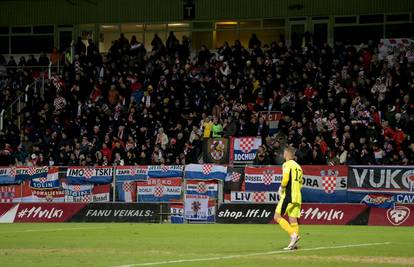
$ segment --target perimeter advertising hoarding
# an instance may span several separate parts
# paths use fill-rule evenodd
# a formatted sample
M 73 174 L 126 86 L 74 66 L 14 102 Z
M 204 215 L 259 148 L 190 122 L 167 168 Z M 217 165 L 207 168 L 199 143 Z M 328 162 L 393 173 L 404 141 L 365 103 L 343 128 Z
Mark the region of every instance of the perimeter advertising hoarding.
M 2 203 L 0 206 L 0 223 L 39 222 L 43 223 L 48 222 L 160 222 L 162 211 L 160 204 L 154 203 L 17 203 L 13 204 L 9 203 Z M 169 210 L 167 206 L 164 210 Z
M 369 208 L 364 205 L 358 204 L 313 204 L 302 204 L 302 216 L 300 220 L 300 224 L 332 224 L 336 225 L 357 224 L 365 224 L 368 220 L 368 214 Z M 222 204 L 219 208 L 217 215 L 217 223 L 257 223 L 265 224 L 274 223 L 274 216 L 275 204 Z

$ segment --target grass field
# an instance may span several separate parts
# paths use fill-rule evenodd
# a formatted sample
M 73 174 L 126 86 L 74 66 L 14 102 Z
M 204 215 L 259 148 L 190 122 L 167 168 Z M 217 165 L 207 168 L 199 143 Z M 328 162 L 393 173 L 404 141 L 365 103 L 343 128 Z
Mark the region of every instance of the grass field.
M 414 227 L 393 228 L 389 227 L 344 226 L 302 226 L 301 231 L 302 238 L 297 251 L 289 252 L 281 250 L 288 242 L 287 235 L 276 225 L 222 225 L 218 224 L 206 225 L 140 224 L 83 224 L 66 223 L 62 224 L 8 224 L 0 225 L 0 266 L 101 266 L 110 267 L 121 266 L 126 267 L 141 266 L 262 266 L 405 266 L 414 265 Z

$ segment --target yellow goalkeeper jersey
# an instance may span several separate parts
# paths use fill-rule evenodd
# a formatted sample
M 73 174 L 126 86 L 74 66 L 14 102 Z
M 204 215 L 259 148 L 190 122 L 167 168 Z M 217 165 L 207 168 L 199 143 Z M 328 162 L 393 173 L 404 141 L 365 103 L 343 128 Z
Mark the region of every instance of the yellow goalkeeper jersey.
M 281 197 L 284 200 L 289 203 L 295 203 L 302 204 L 301 190 L 303 179 L 303 174 L 301 166 L 293 160 L 288 160 L 283 165 L 283 176 L 281 184 L 285 189 Z

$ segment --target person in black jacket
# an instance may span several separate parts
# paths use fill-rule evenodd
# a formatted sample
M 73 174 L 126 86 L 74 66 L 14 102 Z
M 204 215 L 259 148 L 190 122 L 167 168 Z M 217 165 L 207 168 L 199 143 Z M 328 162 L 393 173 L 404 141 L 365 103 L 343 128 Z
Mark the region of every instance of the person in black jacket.
M 253 165 L 269 165 L 271 164 L 270 159 L 265 147 L 264 146 L 260 146 L 258 149 L 256 156 L 253 162 Z

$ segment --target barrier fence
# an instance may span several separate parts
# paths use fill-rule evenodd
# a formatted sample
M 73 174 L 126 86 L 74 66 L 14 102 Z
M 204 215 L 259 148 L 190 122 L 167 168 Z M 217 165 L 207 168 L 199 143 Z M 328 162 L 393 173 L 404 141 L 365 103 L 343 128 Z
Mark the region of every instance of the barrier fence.
M 41 214 L 57 218 L 66 222 L 64 214 L 69 214 L 70 221 L 121 221 L 164 222 L 181 223 L 186 222 L 255 223 L 271 223 L 273 216 L 273 210 L 278 200 L 277 192 L 282 176 L 281 166 L 230 166 L 210 164 L 190 164 L 171 166 L 106 166 L 84 167 L 77 166 L 67 167 L 18 167 L 0 168 L 0 202 L 5 203 L 0 205 L 0 221 L 14 219 L 21 221 L 34 219 Z M 414 166 L 313 166 L 302 166 L 304 172 L 302 191 L 303 206 L 302 217 L 305 223 L 322 223 L 317 220 L 308 220 L 308 216 L 331 219 L 341 217 L 340 224 L 376 223 L 378 219 L 369 219 L 375 214 L 379 219 L 383 214 L 391 224 L 410 224 L 411 220 L 401 220 L 411 214 L 412 209 L 408 204 L 414 203 Z M 352 209 L 361 211 L 350 219 L 344 219 L 345 214 L 350 214 Z M 386 215 L 376 209 L 395 212 Z M 308 205 L 317 205 L 318 212 L 314 206 L 309 212 Z M 320 210 L 327 207 L 337 207 L 331 210 Z M 349 209 L 344 207 L 360 207 Z M 391 223 L 394 218 L 397 223 Z

